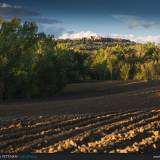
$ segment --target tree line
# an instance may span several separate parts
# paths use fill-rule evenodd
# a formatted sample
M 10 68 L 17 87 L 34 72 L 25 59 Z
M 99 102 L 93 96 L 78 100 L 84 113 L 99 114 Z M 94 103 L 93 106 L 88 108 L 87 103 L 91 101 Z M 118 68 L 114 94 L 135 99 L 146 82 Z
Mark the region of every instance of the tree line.
M 160 78 L 160 50 L 159 46 L 152 43 L 148 43 L 146 44 L 137 44 L 128 46 L 122 45 L 118 45 L 120 44 L 110 47 L 106 47 L 105 49 L 101 49 L 97 51 L 91 60 L 91 66 L 92 70 L 93 78 L 104 80 L 108 79 L 113 80 L 159 80 Z
M 1 19 L 0 32 L 0 89 L 1 99 L 3 100 L 15 98 L 28 98 L 46 96 L 50 96 L 54 94 L 60 90 L 68 83 L 78 80 L 80 76 L 83 76 L 84 65 L 85 55 L 75 51 L 67 49 L 68 50 L 57 47 L 57 43 L 53 36 L 47 35 L 43 33 L 38 33 L 38 28 L 35 22 L 28 22 L 22 23 L 19 19 L 13 18 L 12 20 L 8 21 Z
M 0 94 L 1 100 L 5 100 L 15 98 L 30 98 L 51 96 L 60 91 L 66 84 L 86 80 L 127 80 L 129 79 L 140 80 L 144 79 L 149 80 L 155 80 L 160 79 L 160 47 L 152 43 L 144 44 L 139 44 L 125 45 L 122 43 L 118 43 L 111 46 L 110 45 L 104 48 L 100 48 L 92 53 L 87 53 L 79 51 L 63 45 L 57 40 L 53 36 L 38 32 L 38 27 L 36 23 L 32 22 L 22 22 L 21 20 L 14 18 L 8 21 L 1 18 L 0 21 Z

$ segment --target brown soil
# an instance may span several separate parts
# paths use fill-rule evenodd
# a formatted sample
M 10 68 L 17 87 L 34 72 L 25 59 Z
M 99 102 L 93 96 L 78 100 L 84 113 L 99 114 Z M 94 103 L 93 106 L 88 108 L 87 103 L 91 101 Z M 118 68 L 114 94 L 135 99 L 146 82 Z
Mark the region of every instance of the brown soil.
M 149 153 L 158 153 L 160 149 L 160 81 L 149 82 L 141 81 L 112 81 L 107 82 L 97 82 L 91 83 L 73 84 L 66 87 L 62 93 L 52 99 L 43 101 L 25 102 L 2 104 L 0 106 L 0 152 L 8 152 L 12 153 L 19 152 L 56 153 L 54 152 L 87 153 L 128 153 L 132 152 Z

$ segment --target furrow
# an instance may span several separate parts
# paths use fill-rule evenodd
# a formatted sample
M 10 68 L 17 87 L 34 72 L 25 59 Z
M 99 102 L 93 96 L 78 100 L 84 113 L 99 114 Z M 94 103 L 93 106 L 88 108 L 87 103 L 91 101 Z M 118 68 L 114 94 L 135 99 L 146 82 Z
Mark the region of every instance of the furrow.
M 40 143 L 42 147 L 44 145 L 45 146 L 50 144 L 57 143 L 59 141 L 66 139 L 70 137 L 72 137 L 80 133 L 81 132 L 83 132 L 92 128 L 93 127 L 97 127 L 103 125 L 107 123 L 108 124 L 112 122 L 112 124 L 115 120 L 116 121 L 120 118 L 124 119 L 132 115 L 133 116 L 137 115 L 141 113 L 143 112 L 136 112 L 132 113 L 128 113 L 121 116 L 120 117 L 116 116 L 115 118 L 111 119 L 103 120 L 99 122 L 99 120 L 97 123 L 97 119 L 93 124 L 88 124 L 84 126 L 80 127 L 76 129 L 74 127 L 74 129 L 72 128 L 68 130 L 64 130 L 64 132 L 61 132 L 58 134 L 51 135 L 47 136 L 49 135 L 44 136 L 41 138 L 33 140 L 31 144 L 31 142 L 27 142 L 25 143 L 21 146 L 18 149 L 18 146 L 16 150 L 17 152 L 24 151 L 28 151 L 29 149 L 32 150 L 32 149 L 38 147 Z M 66 127 L 68 127 L 67 125 Z M 77 124 L 76 125 L 77 127 Z M 18 140 L 19 142 L 19 139 Z M 13 141 L 12 142 L 13 144 Z M 10 147 L 11 149 L 11 146 Z
M 94 133 L 94 131 L 96 136 L 98 130 L 99 134 L 100 132 L 101 134 L 102 130 L 107 130 L 107 132 L 113 132 L 119 125 L 121 128 L 121 125 L 129 125 L 127 124 L 131 121 L 132 121 L 134 120 L 130 120 L 128 123 L 128 119 L 127 121 L 121 121 L 117 123 L 118 122 L 111 124 L 113 125 L 109 124 L 111 125 L 102 126 L 99 128 L 93 128 L 89 131 L 87 131 L 72 138 L 60 142 L 56 144 L 51 146 L 50 148 L 53 148 L 51 147 L 55 148 L 55 152 L 56 151 L 56 147 L 58 147 L 59 147 L 59 151 L 60 150 L 64 150 L 61 148 L 67 148 L 66 146 L 67 142 L 69 144 L 70 140 L 72 142 L 73 140 L 75 144 L 78 145 L 79 145 L 79 143 L 85 144 L 83 143 L 88 140 L 88 138 L 92 137 L 91 138 L 90 140 L 91 140 L 93 136 L 92 136 Z M 47 150 L 47 148 L 45 149 L 46 148 L 38 150 L 35 152 L 39 152 Z M 144 118 L 143 116 L 145 115 L 140 115 L 140 118 Z M 72 143 L 70 146 L 73 147 Z M 67 146 L 70 148 L 69 145 Z M 149 115 L 152 116 L 152 114 Z M 66 147 L 63 147 L 64 145 Z M 137 122 L 136 120 L 135 123 Z M 61 147 L 58 146 L 63 146 Z M 93 139 L 95 139 L 94 137 Z

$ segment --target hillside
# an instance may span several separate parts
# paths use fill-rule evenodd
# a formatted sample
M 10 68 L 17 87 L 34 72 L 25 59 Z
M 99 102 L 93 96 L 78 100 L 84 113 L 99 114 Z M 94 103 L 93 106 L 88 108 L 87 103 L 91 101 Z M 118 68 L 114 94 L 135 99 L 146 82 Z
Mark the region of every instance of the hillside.
M 128 46 L 126 45 L 131 45 L 136 44 L 135 42 L 125 39 L 112 38 L 98 37 L 97 37 L 92 36 L 88 38 L 76 39 L 58 39 L 57 42 L 62 45 L 63 45 L 67 48 L 74 49 L 72 50 L 77 50 L 81 52 L 85 52 L 88 53 L 96 51 L 100 49 L 105 48 L 108 46 L 113 46 L 117 44 L 125 45 Z

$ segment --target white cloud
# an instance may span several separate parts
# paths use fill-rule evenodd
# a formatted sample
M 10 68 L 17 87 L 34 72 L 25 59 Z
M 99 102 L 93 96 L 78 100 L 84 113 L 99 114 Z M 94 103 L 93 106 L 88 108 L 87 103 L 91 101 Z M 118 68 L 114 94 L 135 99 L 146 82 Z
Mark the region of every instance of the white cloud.
M 91 31 L 80 31 L 82 32 L 74 33 L 71 32 L 67 33 L 62 34 L 64 35 L 59 36 L 59 39 L 76 39 L 87 38 L 91 38 L 91 36 L 98 38 L 102 37 L 115 38 L 127 39 L 135 42 L 142 43 L 152 42 L 157 44 L 160 43 L 160 35 L 154 35 L 156 36 L 151 35 L 141 36 L 136 36 L 132 34 L 125 35 L 117 34 L 112 34 L 108 36 L 97 34 L 99 33 L 95 33 Z
M 60 35 L 59 39 L 78 39 L 87 38 L 91 38 L 92 36 L 98 38 L 100 37 L 100 35 L 91 31 L 80 31 L 82 32 L 74 33 L 64 33 L 61 37 Z
M 21 6 L 13 5 L 5 3 L 0 3 L 0 8 L 21 8 Z
M 0 6 L 2 8 L 13 7 L 9 4 L 5 3 L 1 3 Z
M 160 35 L 152 36 L 154 35 L 140 36 L 136 36 L 131 34 L 129 35 L 123 35 L 117 34 L 113 34 L 110 36 L 108 37 L 114 38 L 118 38 L 127 39 L 135 42 L 142 43 L 152 42 L 157 44 L 160 43 Z
M 17 18 L 25 17 L 38 16 L 42 15 L 40 13 L 35 11 L 29 10 L 17 5 L 14 5 L 6 3 L 0 3 L 0 16 L 2 16 L 6 18 L 19 17 Z
M 122 15 L 118 14 L 116 15 L 112 15 L 112 17 L 123 22 L 128 24 L 128 27 L 132 29 L 135 28 L 142 27 L 146 29 L 157 26 L 160 26 L 160 22 L 158 21 L 149 20 L 143 19 L 141 17 L 129 15 Z

